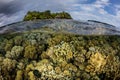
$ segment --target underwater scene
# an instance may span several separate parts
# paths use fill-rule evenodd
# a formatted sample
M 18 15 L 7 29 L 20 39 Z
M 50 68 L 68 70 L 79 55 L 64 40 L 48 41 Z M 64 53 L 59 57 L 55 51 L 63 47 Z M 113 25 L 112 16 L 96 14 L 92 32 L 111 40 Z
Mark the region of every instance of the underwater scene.
M 120 0 L 0 0 L 0 80 L 120 80 Z
M 54 19 L 53 22 L 54 23 L 50 23 L 52 20 L 47 20 L 46 19 L 45 24 L 49 23 L 51 25 L 43 25 L 43 22 L 38 21 L 40 27 L 40 23 L 43 26 L 38 28 L 38 23 L 32 23 L 32 21 L 26 22 L 24 23 L 30 25 L 25 27 L 24 26 L 23 22 L 15 24 L 9 25 L 6 27 L 1 27 L 0 42 L 0 80 L 119 80 L 120 78 L 120 37 L 117 32 L 116 34 L 113 34 L 115 30 L 111 28 L 111 29 L 106 28 L 104 24 L 100 23 L 98 23 L 104 25 L 104 27 L 98 29 L 98 27 L 91 27 L 90 29 L 90 25 L 94 26 L 93 25 L 93 23 L 86 23 L 82 24 L 82 22 L 78 22 L 70 20 L 58 20 L 56 24 L 55 20 Z M 31 26 L 35 25 L 37 26 L 34 30 Z M 76 29 L 78 25 L 80 26 L 80 23 L 83 27 L 79 27 Z M 66 24 L 70 21 L 73 21 L 68 24 Z M 13 26 L 17 25 L 19 28 Z M 75 24 L 69 24 L 73 22 Z M 24 27 L 19 27 L 22 25 Z M 101 33 L 99 33 L 100 31 L 101 29 Z M 55 28 L 60 28 L 58 29 Z M 108 30 L 113 30 L 111 31 Z

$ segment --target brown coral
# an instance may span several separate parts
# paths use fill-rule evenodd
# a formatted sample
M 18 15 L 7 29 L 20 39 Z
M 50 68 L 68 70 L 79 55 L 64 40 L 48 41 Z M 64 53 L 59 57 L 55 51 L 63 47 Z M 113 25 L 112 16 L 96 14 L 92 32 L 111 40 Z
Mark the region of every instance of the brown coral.
M 36 52 L 36 47 L 31 45 L 29 45 L 25 47 L 25 50 L 24 57 L 27 58 L 33 59 L 36 58 L 36 54 L 37 50 Z
M 105 57 L 102 54 L 97 52 L 97 53 L 91 55 L 90 60 L 88 61 L 88 63 L 91 64 L 87 66 L 87 68 L 86 71 L 88 71 L 89 72 L 90 69 L 92 68 L 94 68 L 94 70 L 92 70 L 93 72 L 99 72 L 105 65 L 106 64 L 106 60 Z M 91 72 L 91 71 L 90 72 Z

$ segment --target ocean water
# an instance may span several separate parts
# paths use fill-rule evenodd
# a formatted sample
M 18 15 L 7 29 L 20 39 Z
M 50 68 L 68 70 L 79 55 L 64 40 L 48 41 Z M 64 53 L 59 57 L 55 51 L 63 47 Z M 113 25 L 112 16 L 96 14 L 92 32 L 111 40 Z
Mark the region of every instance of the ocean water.
M 80 23 L 75 21 L 74 24 L 69 23 L 69 21 L 62 23 L 62 26 L 60 20 L 58 23 L 54 24 L 49 21 L 49 26 L 48 24 L 44 27 L 34 28 L 30 26 L 19 28 L 21 27 L 13 27 L 13 25 L 19 25 L 17 24 L 13 24 L 6 27 L 1 28 L 0 41 L 0 80 L 119 80 L 120 78 L 120 40 L 119 31 L 115 33 L 116 29 L 109 29 L 104 27 L 97 29 L 98 28 L 88 27 L 84 26 L 84 28 L 78 26 L 76 29 L 75 23 L 76 25 L 80 24 Z M 89 25 L 85 23 L 81 23 L 81 24 Z M 108 30 L 112 30 L 114 32 L 112 32 Z M 24 26 L 26 25 L 21 24 Z M 43 24 L 42 21 L 41 24 Z M 19 26 L 21 26 L 20 23 Z

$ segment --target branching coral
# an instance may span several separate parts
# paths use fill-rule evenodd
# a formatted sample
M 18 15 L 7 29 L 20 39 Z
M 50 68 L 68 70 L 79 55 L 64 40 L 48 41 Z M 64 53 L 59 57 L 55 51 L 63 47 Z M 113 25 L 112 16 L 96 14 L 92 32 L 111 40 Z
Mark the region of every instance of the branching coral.
M 49 45 L 50 46 L 54 46 L 58 44 L 63 41 L 68 42 L 70 42 L 71 38 L 69 35 L 65 36 L 67 35 L 62 33 L 58 35 L 57 34 L 53 34 L 55 35 L 51 38 L 48 38 L 47 42 Z
M 19 70 L 18 69 L 17 74 L 15 80 L 23 80 L 23 71 Z
M 8 58 L 4 58 L 6 59 L 3 59 L 2 66 L 2 70 L 6 72 L 7 71 L 12 71 L 12 68 L 13 70 L 16 66 L 16 61 Z
M 36 55 L 37 51 L 35 46 L 29 45 L 25 47 L 25 51 L 24 56 L 26 58 L 32 59 L 36 58 Z
M 20 54 L 24 53 L 23 52 L 23 49 L 25 49 L 21 46 L 14 46 L 11 51 L 10 53 L 9 50 L 5 56 L 8 58 L 12 58 L 15 59 L 19 58 Z
M 12 38 L 11 40 L 7 40 L 6 43 L 5 48 L 4 46 L 5 51 L 10 51 L 12 48 L 14 44 L 14 42 Z
M 100 53 L 97 52 L 97 53 L 91 55 L 90 60 L 88 62 L 90 65 L 87 66 L 86 69 L 87 72 L 97 72 L 101 71 L 106 64 L 106 61 L 105 56 Z
M 32 80 L 36 80 L 34 75 L 32 71 L 31 70 L 28 74 L 29 78 L 27 79 Z
M 22 44 L 23 38 L 22 36 L 16 36 L 14 39 L 14 41 L 15 45 L 20 46 Z
M 72 78 L 72 73 L 77 71 L 77 69 L 74 65 L 70 64 L 66 65 L 66 68 L 64 68 L 63 73 L 61 67 L 57 66 L 56 67 L 52 65 L 54 65 L 54 64 L 48 60 L 47 59 L 43 59 L 43 60 L 38 62 L 35 68 L 35 70 L 39 70 L 35 72 L 37 72 L 37 73 L 41 74 L 41 77 L 38 78 L 47 79 L 57 79 L 61 80 L 66 79 L 64 80 L 68 79 L 72 79 L 73 77 Z
M 64 61 L 68 61 L 73 58 L 74 54 L 74 50 L 75 51 L 73 46 L 68 44 L 69 43 L 63 42 L 60 43 L 60 44 L 50 48 L 47 53 L 47 55 L 54 61 L 52 62 L 58 63 Z
M 21 70 L 24 69 L 25 65 L 21 62 L 19 62 L 17 66 L 17 68 Z
M 6 36 L 5 34 L 2 39 L 2 41 L 0 38 L 0 80 L 51 80 L 119 80 L 120 78 L 120 53 L 119 55 L 120 49 L 120 37 L 116 36 L 93 36 L 75 35 L 71 34 L 57 33 L 46 31 L 47 32 L 41 31 L 45 29 L 34 31 L 21 33 L 15 34 L 17 33 L 11 34 Z
M 107 64 L 106 65 L 104 68 L 104 72 L 106 72 L 107 79 L 108 78 L 112 78 L 114 80 L 120 79 L 120 64 L 119 57 L 114 55 L 115 54 L 109 54 L 106 59 Z
M 39 78 L 47 79 L 47 78 L 49 79 L 49 78 L 53 78 L 54 79 L 54 78 L 57 78 L 56 74 L 53 68 L 53 63 L 51 63 L 49 60 L 46 59 L 44 59 L 40 61 L 36 65 L 33 71 L 34 72 L 34 76 L 36 76 L 35 70 L 36 70 L 36 72 L 37 72 L 42 75 L 39 77 L 37 76 Z M 39 71 L 39 72 L 38 71 Z M 37 74 L 38 75 L 38 74 Z

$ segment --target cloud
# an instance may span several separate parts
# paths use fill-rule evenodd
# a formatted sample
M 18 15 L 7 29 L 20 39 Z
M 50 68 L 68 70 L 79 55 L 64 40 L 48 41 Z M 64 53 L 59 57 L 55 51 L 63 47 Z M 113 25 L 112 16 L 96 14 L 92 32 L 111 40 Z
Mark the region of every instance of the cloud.
M 105 7 L 110 5 L 110 4 L 109 0 L 95 0 L 97 1 L 92 4 L 95 8 L 105 8 Z
M 115 6 L 118 7 L 114 9 L 118 9 L 116 11 L 116 15 L 111 14 L 107 12 L 104 8 L 107 6 L 110 6 L 112 4 L 108 1 L 110 0 L 97 0 L 91 4 L 78 4 L 73 6 L 78 7 L 79 10 L 75 11 L 72 11 L 71 14 L 72 15 L 74 19 L 81 20 L 95 20 L 108 23 L 114 25 L 118 27 L 120 27 L 120 18 L 119 20 L 120 16 L 120 6 Z
M 120 9 L 120 5 L 115 5 L 116 9 Z
M 16 0 L 0 0 L 0 26 L 14 22 L 22 20 L 24 16 L 29 10 L 34 11 L 32 10 L 42 11 L 47 10 L 51 10 L 55 12 L 58 11 L 67 11 L 72 9 L 71 5 L 77 3 L 79 0 L 64 0 L 66 1 L 58 0 L 50 0 L 52 1 L 48 0 L 43 0 L 45 1 L 41 0 L 35 0 L 37 1 L 29 0 L 22 0 L 24 1 Z M 81 1 L 83 2 L 83 0 L 80 0 Z
M 119 18 L 120 18 L 120 5 L 115 5 L 116 16 Z
M 95 0 L 95 1 L 91 3 L 86 3 L 89 1 L 87 0 L 63 0 L 65 1 L 61 0 L 34 0 L 36 1 L 32 0 L 22 0 L 24 1 L 16 0 L 0 0 L 0 26 L 3 25 L 18 21 L 22 20 L 24 16 L 27 12 L 27 11 L 31 10 L 32 11 L 36 10 L 39 11 L 50 10 L 54 12 L 65 11 L 69 12 L 72 16 L 74 19 L 81 20 L 86 20 L 91 19 L 100 21 L 110 23 L 108 24 L 112 24 L 120 27 L 120 18 L 119 20 L 120 16 L 120 7 L 119 5 L 115 5 L 115 6 L 111 3 L 110 4 L 110 0 Z M 108 11 L 104 8 L 111 6 L 111 5 L 115 7 L 115 12 L 116 10 L 115 15 L 108 13 Z
M 74 17 L 75 18 L 78 20 L 81 19 L 87 20 L 91 20 L 91 19 L 100 21 L 110 23 L 114 25 L 115 25 L 119 26 L 120 24 L 119 22 L 120 20 L 118 20 L 115 18 L 117 17 L 109 14 L 105 15 L 99 14 L 87 13 L 83 11 L 80 12 L 73 12 L 71 13 Z
M 9 16 L 19 11 L 20 11 L 22 6 L 21 7 L 19 1 L 11 0 L 7 0 L 9 1 L 6 0 L 4 1 L 0 1 L 0 14 L 3 14 Z
M 22 5 L 20 1 L 18 0 L 0 0 L 0 26 L 1 26 L 11 23 L 18 21 L 19 21 L 21 16 L 19 15 L 21 15 L 20 12 L 23 8 L 22 9 Z
M 9 16 L 9 18 L 7 15 L 1 14 L 0 17 L 1 15 L 0 20 L 0 24 L 1 26 L 11 23 L 20 21 L 20 20 L 22 16 L 21 17 L 19 13 L 19 16 L 18 13 L 14 14 L 13 16 Z
M 0 0 L 0 4 L 1 2 L 4 3 L 8 3 L 16 0 Z

